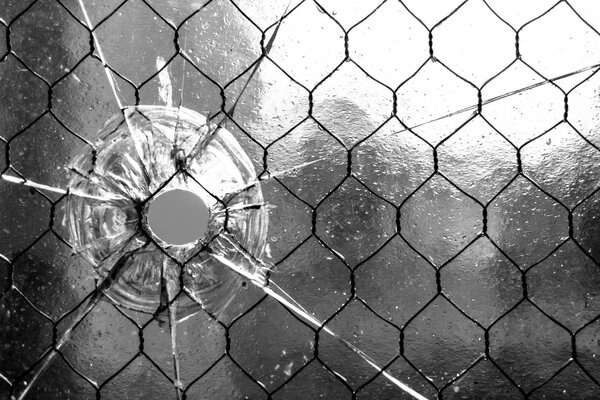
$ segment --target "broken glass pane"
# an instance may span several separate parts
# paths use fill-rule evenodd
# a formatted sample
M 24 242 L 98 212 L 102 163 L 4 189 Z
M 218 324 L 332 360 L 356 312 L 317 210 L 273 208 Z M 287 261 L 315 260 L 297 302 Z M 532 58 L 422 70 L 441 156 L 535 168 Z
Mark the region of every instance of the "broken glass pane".
M 0 200 L 0 398 L 307 398 L 544 398 L 596 398 L 600 392 L 597 340 L 600 331 L 597 289 L 598 251 L 598 79 L 599 6 L 593 2 L 407 1 L 399 2 L 288 1 L 126 1 L 5 1 L 0 9 Z

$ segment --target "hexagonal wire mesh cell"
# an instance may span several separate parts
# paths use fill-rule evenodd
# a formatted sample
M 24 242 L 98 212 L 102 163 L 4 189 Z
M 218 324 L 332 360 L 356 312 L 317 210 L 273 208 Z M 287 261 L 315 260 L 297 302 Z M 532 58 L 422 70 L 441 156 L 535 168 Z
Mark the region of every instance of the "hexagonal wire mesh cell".
M 237 0 L 170 1 L 140 0 L 112 1 L 34 0 L 1 4 L 0 86 L 0 159 L 2 167 L 0 226 L 0 399 L 9 398 L 318 398 L 409 398 L 405 383 L 423 398 L 600 398 L 599 336 L 600 328 L 599 173 L 600 5 L 582 0 L 356 1 L 319 0 L 256 2 Z M 169 237 L 154 213 L 164 199 L 184 192 L 206 220 L 191 236 Z M 185 203 L 167 209 L 170 224 Z M 191 225 L 192 215 L 177 226 Z

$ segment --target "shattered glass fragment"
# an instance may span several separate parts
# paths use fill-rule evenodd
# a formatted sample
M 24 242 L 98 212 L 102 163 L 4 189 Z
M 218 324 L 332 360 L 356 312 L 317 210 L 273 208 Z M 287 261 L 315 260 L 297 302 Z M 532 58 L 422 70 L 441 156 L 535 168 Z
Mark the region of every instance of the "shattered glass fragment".
M 218 315 L 231 300 L 240 286 L 242 277 L 223 264 L 224 259 L 242 269 L 247 276 L 264 275 L 265 271 L 254 263 L 248 262 L 248 258 L 260 259 L 265 249 L 268 214 L 261 205 L 265 201 L 251 162 L 232 135 L 223 128 L 209 123 L 203 116 L 188 109 L 158 106 L 125 107 L 123 114 L 110 120 L 99 134 L 93 148 L 87 147 L 74 160 L 70 166 L 72 173 L 68 191 L 78 194 L 68 196 L 68 224 L 74 246 L 95 268 L 100 278 L 107 278 L 121 262 L 119 274 L 105 294 L 116 303 L 138 311 L 154 313 L 161 304 L 161 281 L 165 272 L 162 265 L 167 262 L 168 281 L 179 282 L 182 278 L 187 294 L 211 313 Z M 199 215 L 189 215 L 190 220 L 206 218 L 205 226 L 193 241 L 164 240 L 170 236 L 158 233 L 173 220 L 157 221 L 155 207 L 169 208 L 169 196 L 174 202 L 177 193 L 194 199 Z M 183 318 L 198 310 L 198 305 L 183 295 L 178 302 L 178 318 Z M 132 242 L 138 243 L 140 248 L 126 259 L 109 257 Z M 236 243 L 247 255 L 242 253 L 230 243 Z M 158 204 L 167 201 L 162 207 Z

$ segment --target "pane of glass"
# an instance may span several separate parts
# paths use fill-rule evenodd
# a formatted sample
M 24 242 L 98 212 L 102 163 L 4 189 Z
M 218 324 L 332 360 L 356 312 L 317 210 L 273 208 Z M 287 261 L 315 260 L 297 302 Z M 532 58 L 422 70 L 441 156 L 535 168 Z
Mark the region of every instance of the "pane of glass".
M 600 336 L 600 104 L 600 5 L 590 1 L 380 1 L 114 0 L 4 1 L 0 12 L 0 399 L 125 398 L 423 399 L 446 398 L 600 398 L 599 340 Z M 194 199 L 194 204 L 175 199 L 175 194 Z

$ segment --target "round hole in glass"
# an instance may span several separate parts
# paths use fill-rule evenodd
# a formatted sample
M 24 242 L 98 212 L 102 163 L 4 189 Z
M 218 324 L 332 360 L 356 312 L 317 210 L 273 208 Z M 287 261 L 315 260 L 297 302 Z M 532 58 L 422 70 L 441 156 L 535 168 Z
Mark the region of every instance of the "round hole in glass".
M 205 233 L 207 229 L 209 217 L 209 211 L 207 206 L 202 199 L 190 191 L 178 189 L 174 189 L 161 194 L 154 199 L 149 206 L 147 212 L 147 221 L 152 233 L 165 242 L 174 245 L 181 245 L 194 242 L 202 237 Z

